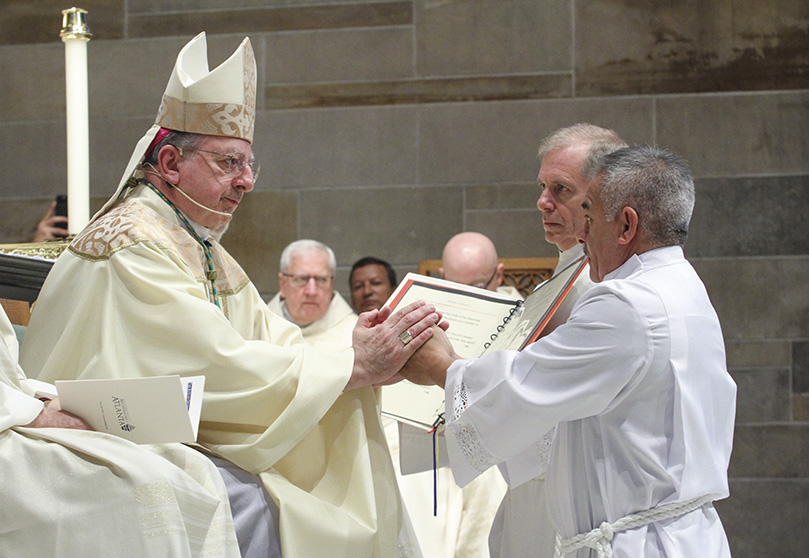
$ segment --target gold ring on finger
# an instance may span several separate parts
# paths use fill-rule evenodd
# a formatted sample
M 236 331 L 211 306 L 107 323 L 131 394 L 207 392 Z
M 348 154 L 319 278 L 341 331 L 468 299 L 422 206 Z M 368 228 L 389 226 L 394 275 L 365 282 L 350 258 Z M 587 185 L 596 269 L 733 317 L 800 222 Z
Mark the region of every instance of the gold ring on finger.
M 401 342 L 405 345 L 406 345 L 411 342 L 413 338 L 409 330 L 405 330 L 402 334 L 398 335 Z

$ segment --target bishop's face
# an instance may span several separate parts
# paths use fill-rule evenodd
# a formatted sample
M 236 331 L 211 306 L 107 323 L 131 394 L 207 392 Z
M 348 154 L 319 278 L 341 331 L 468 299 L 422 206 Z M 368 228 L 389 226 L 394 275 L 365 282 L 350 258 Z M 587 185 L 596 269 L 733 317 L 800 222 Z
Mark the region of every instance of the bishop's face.
M 581 171 L 590 146 L 589 142 L 549 152 L 544 155 L 538 178 L 538 183 L 541 193 L 536 205 L 542 213 L 543 225 L 546 240 L 563 251 L 575 246 L 578 241 L 576 235 L 582 229 L 584 212 L 581 206 L 589 183 L 582 175 Z
M 209 211 L 193 203 L 180 194 L 171 198 L 175 205 L 194 222 L 214 230 L 220 230 L 228 224 L 233 213 L 240 203 L 244 194 L 251 191 L 254 186 L 254 177 L 249 163 L 252 157 L 251 144 L 244 139 L 208 136 L 198 148 L 186 150 L 177 165 L 179 177 L 175 185 L 196 202 L 209 209 L 220 213 Z

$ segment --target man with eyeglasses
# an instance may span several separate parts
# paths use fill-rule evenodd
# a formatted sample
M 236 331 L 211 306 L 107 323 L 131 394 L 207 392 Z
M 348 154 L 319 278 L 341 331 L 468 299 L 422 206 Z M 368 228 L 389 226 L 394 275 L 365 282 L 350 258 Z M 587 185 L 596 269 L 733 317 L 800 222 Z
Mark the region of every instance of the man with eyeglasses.
M 357 321 L 357 316 L 340 294 L 334 290 L 334 275 L 336 267 L 336 259 L 332 249 L 320 242 L 309 239 L 302 239 L 289 244 L 282 252 L 280 260 L 279 284 L 280 290 L 267 304 L 270 311 L 289 320 L 299 326 L 305 342 L 312 346 L 329 350 L 340 350 L 351 346 L 353 329 Z
M 496 249 L 492 241 L 483 234 L 476 232 L 462 232 L 452 237 L 445 245 L 442 255 L 442 267 L 438 270 L 442 277 L 448 280 L 506 294 L 515 298 L 522 298 L 517 289 L 508 285 L 503 285 L 504 277 L 504 264 L 499 263 Z
M 246 273 L 217 241 L 245 194 L 252 190 L 259 168 L 252 155 L 256 91 L 256 62 L 247 38 L 230 58 L 209 72 L 204 33 L 182 48 L 152 127 L 138 144 L 115 194 L 56 262 L 40 294 L 23 347 L 22 365 L 40 380 L 154 376 L 170 374 L 206 376 L 198 442 L 218 467 L 227 487 L 242 556 L 299 558 L 325 555 L 348 558 L 420 555 L 417 544 L 402 527 L 405 516 L 381 425 L 373 385 L 390 380 L 414 352 L 434 333 L 430 327 L 441 319 L 432 306 L 415 304 L 393 314 L 384 309 L 363 314 L 353 332 L 351 349 L 326 352 L 306 345 L 297 326 L 270 312 Z M 308 272 L 310 283 L 324 282 L 320 272 Z M 124 554 L 139 555 L 138 549 L 121 549 Z

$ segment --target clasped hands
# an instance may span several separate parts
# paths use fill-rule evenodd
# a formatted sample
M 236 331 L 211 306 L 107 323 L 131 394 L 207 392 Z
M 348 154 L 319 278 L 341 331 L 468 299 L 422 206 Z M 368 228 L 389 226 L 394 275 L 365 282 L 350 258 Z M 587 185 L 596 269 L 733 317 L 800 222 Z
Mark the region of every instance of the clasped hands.
M 354 366 L 346 390 L 371 385 L 377 386 L 395 383 L 405 377 L 419 383 L 443 385 L 441 370 L 434 369 L 457 358 L 444 333 L 449 324 L 441 321 L 443 316 L 434 307 L 419 300 L 394 313 L 387 307 L 360 314 L 353 333 L 353 345 L 355 353 Z M 435 343 L 429 341 L 436 338 Z M 435 379 L 432 372 L 436 373 Z

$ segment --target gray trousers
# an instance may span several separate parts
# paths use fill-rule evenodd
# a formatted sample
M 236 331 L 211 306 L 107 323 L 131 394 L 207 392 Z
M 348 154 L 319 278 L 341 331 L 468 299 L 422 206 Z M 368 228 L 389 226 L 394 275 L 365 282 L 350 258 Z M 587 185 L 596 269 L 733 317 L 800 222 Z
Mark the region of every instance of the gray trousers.
M 221 458 L 207 455 L 217 468 L 225 484 L 233 517 L 234 525 L 242 558 L 281 558 L 279 527 L 279 511 L 273 500 L 266 491 L 259 476 L 252 474 Z

